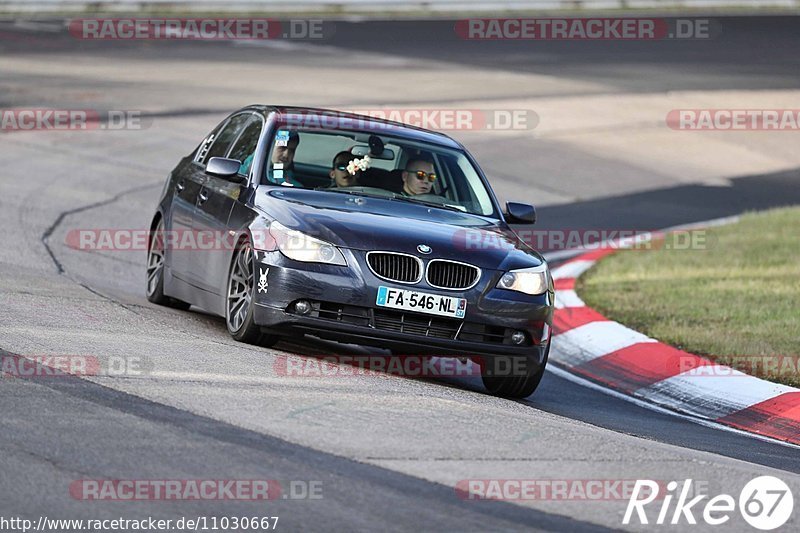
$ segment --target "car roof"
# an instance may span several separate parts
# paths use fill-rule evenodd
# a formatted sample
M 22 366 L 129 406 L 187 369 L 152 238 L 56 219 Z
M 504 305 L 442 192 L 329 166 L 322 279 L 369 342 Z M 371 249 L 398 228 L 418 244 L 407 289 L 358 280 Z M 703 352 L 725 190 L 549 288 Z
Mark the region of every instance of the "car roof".
M 306 107 L 259 104 L 248 106 L 242 110 L 257 110 L 267 114 L 271 112 L 287 113 L 300 113 L 312 115 L 334 115 L 338 117 L 356 119 L 360 122 L 392 126 L 391 131 L 392 135 L 420 142 L 464 150 L 463 145 L 445 134 L 394 121 L 363 115 L 329 109 Z

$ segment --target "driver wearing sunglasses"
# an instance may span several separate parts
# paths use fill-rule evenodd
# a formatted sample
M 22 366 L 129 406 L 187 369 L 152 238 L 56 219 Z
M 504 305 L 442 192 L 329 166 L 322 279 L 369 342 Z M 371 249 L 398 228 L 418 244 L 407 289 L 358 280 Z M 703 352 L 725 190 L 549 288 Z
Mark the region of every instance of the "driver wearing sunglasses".
M 408 161 L 406 168 L 402 171 L 403 189 L 402 194 L 409 196 L 431 193 L 433 184 L 437 177 L 434 170 L 433 162 L 429 160 L 417 158 Z

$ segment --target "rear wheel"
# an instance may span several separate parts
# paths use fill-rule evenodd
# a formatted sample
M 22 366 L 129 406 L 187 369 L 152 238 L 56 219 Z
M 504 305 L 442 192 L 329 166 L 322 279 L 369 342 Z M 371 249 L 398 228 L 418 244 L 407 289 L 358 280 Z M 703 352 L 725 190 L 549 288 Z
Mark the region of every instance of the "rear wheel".
M 277 336 L 263 334 L 260 327 L 254 323 L 254 304 L 253 300 L 254 288 L 254 261 L 253 252 L 250 242 L 244 238 L 239 244 L 233 256 L 228 278 L 226 302 L 226 325 L 231 336 L 237 341 L 268 346 L 275 344 L 278 340 Z
M 536 364 L 531 356 L 501 356 L 502 362 L 496 359 L 487 361 L 482 367 L 482 381 L 489 393 L 496 396 L 518 399 L 522 399 L 531 395 L 537 388 L 544 374 L 550 348 L 549 342 L 541 365 Z M 520 375 L 507 376 L 507 371 L 511 369 L 516 370 Z M 486 368 L 488 364 L 493 368 Z
M 153 303 L 183 310 L 188 310 L 191 304 L 165 295 L 163 291 L 164 279 L 164 263 L 165 259 L 164 248 L 164 243 L 163 220 L 159 220 L 158 224 L 150 237 L 148 252 L 146 275 L 146 295 L 148 300 Z

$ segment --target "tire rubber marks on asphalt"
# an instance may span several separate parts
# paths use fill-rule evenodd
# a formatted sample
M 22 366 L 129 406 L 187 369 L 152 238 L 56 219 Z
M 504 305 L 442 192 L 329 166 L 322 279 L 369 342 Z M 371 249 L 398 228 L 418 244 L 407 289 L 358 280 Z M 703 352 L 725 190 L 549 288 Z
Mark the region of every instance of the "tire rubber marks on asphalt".
M 800 434 L 800 390 L 780 395 L 718 420 L 718 422 L 740 429 L 796 443 Z
M 678 407 L 681 397 L 692 400 L 681 409 L 697 416 L 715 419 L 723 417 L 789 392 L 797 391 L 791 387 L 766 381 L 720 365 L 712 365 L 708 367 L 708 372 L 691 370 L 656 383 L 648 388 L 647 395 L 658 403 Z

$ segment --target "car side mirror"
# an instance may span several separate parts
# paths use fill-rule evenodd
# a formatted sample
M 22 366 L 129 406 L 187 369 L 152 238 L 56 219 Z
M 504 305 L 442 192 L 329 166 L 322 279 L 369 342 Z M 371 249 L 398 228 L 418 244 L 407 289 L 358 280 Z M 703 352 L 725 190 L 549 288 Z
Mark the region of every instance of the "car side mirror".
M 242 163 L 237 160 L 218 157 L 212 157 L 209 161 L 206 167 L 206 173 L 233 182 L 240 182 L 244 179 L 238 174 Z
M 506 203 L 507 220 L 512 223 L 527 224 L 535 224 L 537 218 L 535 209 L 533 205 L 511 202 Z

